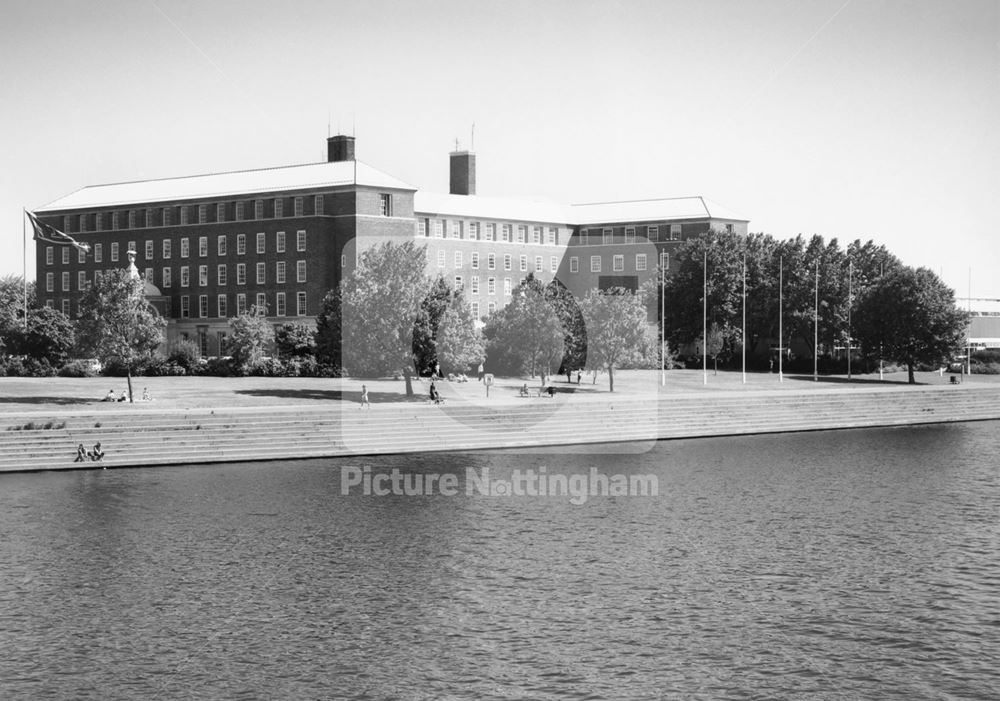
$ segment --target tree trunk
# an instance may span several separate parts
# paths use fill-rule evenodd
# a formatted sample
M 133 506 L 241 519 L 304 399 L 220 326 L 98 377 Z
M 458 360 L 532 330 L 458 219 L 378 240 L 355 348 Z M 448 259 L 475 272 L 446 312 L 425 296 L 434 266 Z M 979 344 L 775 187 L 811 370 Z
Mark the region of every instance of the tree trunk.
M 914 367 L 914 363 L 911 361 L 907 363 L 908 369 L 908 384 L 915 384 Z
M 130 367 L 127 370 L 127 381 L 129 400 L 130 403 L 134 403 L 132 381 Z
M 614 385 L 613 366 L 609 365 L 608 367 L 609 383 L 609 391 L 612 392 L 614 391 Z
M 408 366 L 404 373 L 405 387 L 405 392 L 406 396 L 413 396 L 414 393 L 412 384 L 411 375 Z

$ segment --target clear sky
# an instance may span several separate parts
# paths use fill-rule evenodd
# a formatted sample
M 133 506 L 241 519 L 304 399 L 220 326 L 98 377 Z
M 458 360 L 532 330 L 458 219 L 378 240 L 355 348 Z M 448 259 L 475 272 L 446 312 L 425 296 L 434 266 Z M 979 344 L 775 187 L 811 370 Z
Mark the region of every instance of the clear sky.
M 929 266 L 964 298 L 971 274 L 973 297 L 1000 297 L 1000 251 L 992 211 L 1000 196 L 1000 7 L 998 0 L 567 1 L 491 2 L 436 0 L 432 2 L 103 0 L 96 2 L 40 1 L 2 4 L 0 19 L 0 274 L 22 272 L 22 207 L 37 208 L 85 185 L 322 161 L 328 129 L 356 134 L 358 158 L 421 189 L 447 192 L 448 153 L 458 139 L 468 148 L 474 122 L 479 194 L 577 202 L 703 195 L 750 219 L 750 229 L 783 238 L 801 234 L 882 242 L 908 264 Z M 34 279 L 33 245 L 28 247 L 28 278 Z

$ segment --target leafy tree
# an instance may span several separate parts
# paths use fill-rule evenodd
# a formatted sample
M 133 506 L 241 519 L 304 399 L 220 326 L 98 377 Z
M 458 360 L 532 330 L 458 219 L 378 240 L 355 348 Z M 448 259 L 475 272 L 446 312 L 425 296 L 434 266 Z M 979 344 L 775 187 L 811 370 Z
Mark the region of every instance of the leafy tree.
M 587 360 L 589 368 L 607 370 L 610 391 L 614 392 L 614 368 L 632 360 L 638 360 L 643 356 L 647 338 L 647 314 L 644 291 L 634 293 L 623 288 L 613 288 L 604 291 L 590 290 L 579 304 L 587 327 Z
M 443 277 L 439 275 L 422 301 L 414 326 L 413 339 L 413 349 L 415 369 L 418 373 L 423 368 L 433 369 L 440 361 L 437 350 L 439 325 L 455 294 Z
M 13 352 L 19 355 L 24 355 L 40 360 L 45 360 L 56 366 L 64 363 L 75 344 L 75 333 L 72 321 L 61 311 L 47 307 L 28 309 L 27 329 L 23 329 L 16 325 L 10 331 L 8 347 L 13 347 Z
M 243 313 L 228 320 L 231 331 L 228 340 L 228 347 L 235 363 L 242 373 L 250 373 L 262 363 L 267 347 L 274 342 L 274 329 L 263 314 L 259 314 L 256 306 L 252 305 Z
M 327 293 L 321 303 L 320 311 L 317 316 L 317 326 L 315 336 L 317 360 L 321 363 L 340 369 L 342 363 L 341 359 L 342 341 L 341 292 L 339 287 Z
M 499 370 L 510 370 L 514 372 L 528 372 L 533 378 L 538 371 L 543 379 L 557 370 L 563 356 L 565 331 L 553 306 L 546 298 L 544 286 L 532 276 L 528 276 L 514 291 L 511 302 L 488 317 L 483 333 L 487 341 L 487 354 L 493 367 Z
M 968 321 L 968 314 L 956 306 L 954 294 L 933 272 L 925 268 L 900 267 L 887 274 L 868 289 L 858 304 L 855 320 L 856 336 L 869 356 L 878 354 L 907 366 L 909 383 L 915 383 L 914 370 L 918 363 L 940 363 L 946 361 L 964 342 Z
M 6 351 L 10 353 L 15 352 L 12 347 L 10 336 L 19 331 L 23 331 L 24 325 L 25 291 L 24 278 L 18 275 L 6 275 L 0 278 L 0 352 L 6 347 Z M 29 283 L 27 287 L 27 305 L 29 309 L 35 307 L 35 283 Z
M 561 281 L 554 277 L 545 288 L 545 296 L 555 311 L 564 329 L 564 352 L 561 363 L 566 373 L 586 366 L 586 328 L 583 316 L 576 298 Z
M 409 396 L 413 393 L 409 375 L 414 362 L 414 330 L 421 305 L 430 287 L 424 272 L 426 265 L 426 250 L 412 241 L 399 244 L 390 241 L 366 250 L 361 254 L 358 266 L 341 284 L 342 363 L 350 373 L 362 376 L 374 376 L 403 372 L 406 379 L 406 391 Z
M 316 332 L 306 324 L 288 323 L 277 327 L 274 338 L 277 352 L 280 357 L 302 358 L 315 355 L 317 347 Z
M 152 357 L 156 349 L 163 341 L 163 330 L 166 324 L 144 297 L 144 284 L 141 279 L 132 277 L 127 270 L 116 269 L 108 271 L 93 282 L 80 299 L 80 315 L 77 321 L 77 337 L 82 348 L 105 361 L 116 361 L 125 368 L 128 385 L 129 400 L 133 402 L 132 373 Z
M 472 366 L 481 362 L 484 356 L 484 347 L 481 334 L 476 326 L 469 303 L 457 295 L 444 312 L 438 328 L 436 349 L 438 358 L 446 370 L 453 370 L 457 372 L 463 372 Z

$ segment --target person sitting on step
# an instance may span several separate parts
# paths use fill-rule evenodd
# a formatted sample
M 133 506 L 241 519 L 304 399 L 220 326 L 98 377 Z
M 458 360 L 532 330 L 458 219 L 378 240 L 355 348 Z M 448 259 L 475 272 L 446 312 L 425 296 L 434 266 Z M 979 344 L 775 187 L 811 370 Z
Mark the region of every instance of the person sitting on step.
M 87 453 L 84 444 L 80 443 L 77 449 L 77 454 L 74 462 L 85 462 L 87 457 Z
M 519 392 L 519 396 L 522 397 L 527 397 L 529 396 L 529 392 L 528 388 L 527 383 L 524 383 L 520 389 Z
M 101 442 L 97 442 L 92 450 L 89 454 L 92 461 L 101 461 L 105 454 L 102 448 Z

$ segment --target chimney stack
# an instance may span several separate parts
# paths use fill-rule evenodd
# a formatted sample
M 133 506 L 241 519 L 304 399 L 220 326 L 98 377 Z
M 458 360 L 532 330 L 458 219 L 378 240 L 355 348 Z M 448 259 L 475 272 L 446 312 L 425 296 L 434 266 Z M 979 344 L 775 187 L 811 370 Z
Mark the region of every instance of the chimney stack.
M 450 194 L 463 195 L 476 195 L 475 153 L 469 151 L 460 151 L 456 150 L 450 154 Z
M 328 162 L 352 161 L 355 160 L 355 136 L 338 135 L 327 138 L 328 152 Z

